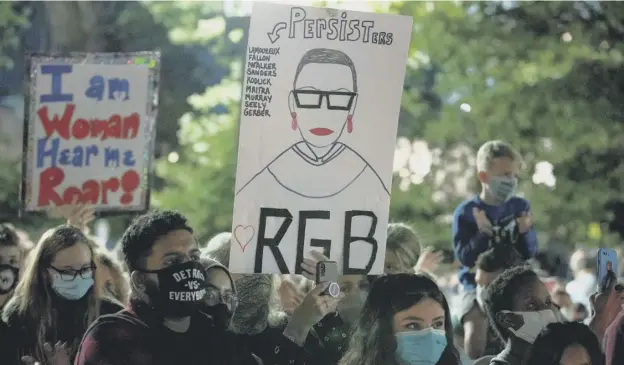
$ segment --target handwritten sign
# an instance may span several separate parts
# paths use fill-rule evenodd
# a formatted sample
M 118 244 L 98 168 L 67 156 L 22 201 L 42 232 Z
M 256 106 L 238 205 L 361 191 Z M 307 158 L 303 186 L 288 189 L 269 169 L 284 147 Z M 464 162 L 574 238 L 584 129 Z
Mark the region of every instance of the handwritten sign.
M 237 273 L 302 273 L 301 264 L 313 249 L 340 263 L 343 274 L 382 274 L 383 268 L 393 157 L 407 55 L 412 34 L 412 21 L 410 17 L 274 4 L 253 3 L 243 93 L 233 225 L 233 242 L 230 253 L 230 271 Z
M 129 54 L 73 54 L 67 57 L 34 55 L 30 57 L 29 94 L 25 132 L 22 196 L 24 211 L 42 211 L 54 205 L 59 206 L 75 202 L 92 204 L 99 211 L 145 211 L 149 204 L 149 175 L 155 126 L 157 93 L 160 57 L 158 53 L 148 52 Z

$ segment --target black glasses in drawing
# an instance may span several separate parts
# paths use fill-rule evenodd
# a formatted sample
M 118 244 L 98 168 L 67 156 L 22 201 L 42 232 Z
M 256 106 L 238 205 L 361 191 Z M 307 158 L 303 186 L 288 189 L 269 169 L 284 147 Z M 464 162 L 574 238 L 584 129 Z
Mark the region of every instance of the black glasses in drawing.
M 332 91 L 310 90 L 293 90 L 294 99 L 297 107 L 305 109 L 321 109 L 323 97 L 327 102 L 327 109 L 332 110 L 350 111 L 357 93 L 346 91 Z

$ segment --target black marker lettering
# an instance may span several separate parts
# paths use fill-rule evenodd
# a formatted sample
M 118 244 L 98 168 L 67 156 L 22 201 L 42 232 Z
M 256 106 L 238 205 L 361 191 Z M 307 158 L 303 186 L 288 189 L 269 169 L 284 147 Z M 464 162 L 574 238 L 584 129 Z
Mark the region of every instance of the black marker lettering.
M 327 39 L 330 40 L 335 40 L 338 36 L 339 35 L 338 24 L 339 20 L 337 19 L 329 19 L 328 24 L 328 28 L 329 30 L 327 34 Z
M 263 47 L 248 47 L 248 56 L 246 72 L 247 77 L 244 90 L 242 110 L 244 116 L 267 117 L 271 117 L 269 106 L 272 101 L 271 89 L 272 83 L 272 78 L 277 77 L 277 70 L 276 63 L 271 58 L 280 54 L 280 47 L 273 47 L 269 48 Z
M 319 38 L 321 38 L 323 33 L 323 31 L 327 29 L 327 21 L 324 19 L 319 19 L 317 23 L 316 33 L 316 37 Z
M 374 21 L 362 21 L 361 24 L 362 28 L 364 28 L 363 33 L 363 42 L 365 43 L 369 43 L 370 31 L 374 26 Z
M 300 22 L 306 18 L 306 15 L 305 10 L 299 7 L 292 7 L 291 10 L 289 25 L 289 38 L 295 38 L 295 31 L 296 23 Z
M 274 258 L 281 273 L 287 274 L 289 271 L 283 256 L 278 246 L 283 238 L 292 222 L 293 218 L 289 211 L 287 209 L 265 208 L 261 208 L 260 213 L 260 217 L 258 237 L 258 241 L 256 249 L 254 271 L 256 273 L 263 273 L 262 267 L 264 251 L 265 246 L 269 248 Z M 265 237 L 266 229 L 266 222 L 269 217 L 278 218 L 284 218 L 284 221 L 273 238 L 269 238 Z
M 306 38 L 314 38 L 314 32 L 315 24 L 314 20 L 310 19 L 306 19 L 305 21 L 304 19 L 304 32 L 303 37 Z
M 358 26 L 359 24 L 359 20 L 353 20 L 349 22 L 349 31 L 347 34 L 347 40 L 352 41 L 356 41 L 361 38 L 360 37 L 360 31 Z
M 304 253 L 306 233 L 307 220 L 314 219 L 330 220 L 330 211 L 299 211 L 299 222 L 297 244 L 297 249 L 295 267 L 295 274 L 302 274 L 303 272 L 301 267 L 304 257 Z M 314 239 L 313 237 L 310 241 L 310 247 L 318 247 L 323 249 L 323 255 L 330 258 L 331 244 L 331 240 L 325 239 Z
M 342 18 L 342 20 L 340 22 L 340 38 L 339 36 L 340 41 L 345 41 L 346 39 L 346 34 L 347 20 L 345 20 L 346 16 L 346 12 L 343 12 L 341 16 Z
M 299 7 L 292 7 L 288 24 L 289 38 L 314 39 L 322 39 L 354 42 L 359 41 L 366 43 L 371 43 L 381 45 L 391 45 L 393 38 L 392 33 L 384 32 L 373 32 L 376 23 L 372 20 L 348 19 L 348 11 L 341 12 L 339 16 L 334 16 L 327 18 L 307 18 L 306 11 Z M 273 33 L 269 33 L 269 37 L 273 44 L 278 39 L 277 32 L 282 27 L 286 27 L 286 22 L 277 22 L 274 27 Z
M 374 237 L 378 220 L 375 214 L 370 211 L 347 211 L 345 214 L 345 223 L 343 249 L 343 275 L 352 275 L 350 274 L 364 275 L 369 273 L 376 259 L 378 248 L 378 242 Z M 372 245 L 372 249 L 371 256 L 368 262 L 364 269 L 351 268 L 349 265 L 351 244 L 358 241 L 363 241 Z M 371 224 L 370 229 L 366 237 L 359 237 L 351 236 L 352 223 L 353 219 L 353 218 L 360 216 L 371 217 Z

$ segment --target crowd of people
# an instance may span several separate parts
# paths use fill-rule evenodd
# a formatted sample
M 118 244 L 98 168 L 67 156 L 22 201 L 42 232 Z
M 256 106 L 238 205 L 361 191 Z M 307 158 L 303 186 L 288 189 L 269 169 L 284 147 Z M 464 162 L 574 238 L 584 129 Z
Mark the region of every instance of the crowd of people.
M 153 211 L 136 218 L 127 228 L 114 255 L 103 250 L 84 228 L 92 216 L 82 208 L 64 210 L 69 223 L 47 230 L 34 245 L 12 225 L 0 224 L 0 365 L 36 364 L 49 365 L 203 365 L 212 363 L 234 365 L 434 365 L 609 365 L 624 364 L 624 288 L 614 280 L 599 284 L 595 271 L 595 253 L 581 248 L 558 264 L 570 263 L 568 276 L 539 257 L 537 238 L 528 201 L 515 195 L 520 158 L 511 145 L 495 140 L 484 144 L 477 156 L 477 172 L 483 191 L 457 206 L 451 234 L 459 270 L 443 263 L 443 254 L 423 244 L 415 228 L 401 222 L 388 224 L 384 275 L 346 275 L 339 278 L 340 295 L 325 295 L 328 283 L 315 283 L 317 262 L 330 260 L 316 251 L 302 262 L 303 276 L 229 273 L 230 233 L 220 233 L 203 246 L 198 243 L 184 215 L 176 211 Z

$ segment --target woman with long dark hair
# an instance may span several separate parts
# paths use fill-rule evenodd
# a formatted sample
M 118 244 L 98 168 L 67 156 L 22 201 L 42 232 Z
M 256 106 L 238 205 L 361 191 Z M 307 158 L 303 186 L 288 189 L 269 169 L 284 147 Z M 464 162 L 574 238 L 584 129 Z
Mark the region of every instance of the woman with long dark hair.
M 461 363 L 453 342 L 453 331 L 448 303 L 435 282 L 425 275 L 413 274 L 393 274 L 380 277 L 374 282 L 351 337 L 349 348 L 340 361 L 339 365 L 456 365 Z
M 566 323 L 554 323 L 548 324 L 542 332 L 538 335 L 524 364 L 527 365 L 605 365 L 605 358 L 598 340 L 594 333 L 584 324 L 576 322 L 568 322 Z

